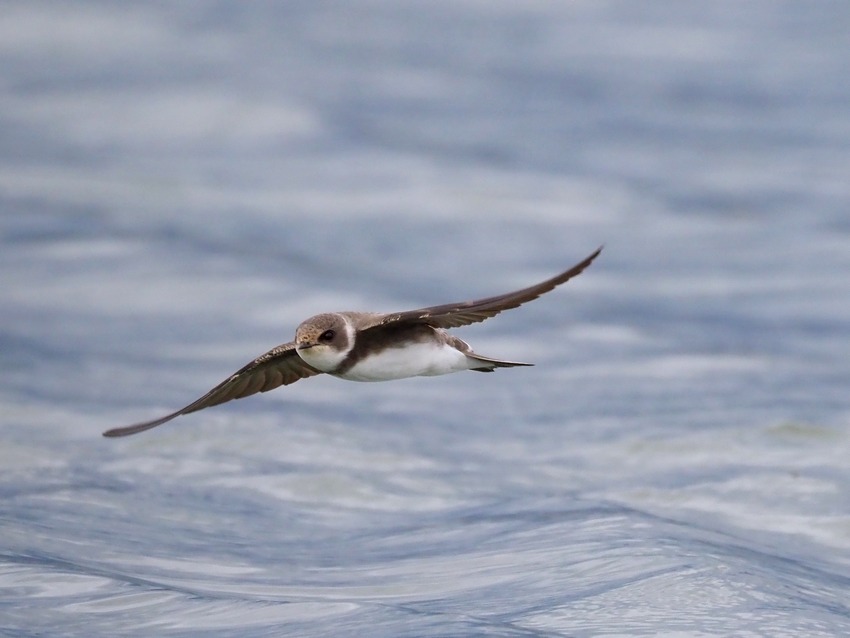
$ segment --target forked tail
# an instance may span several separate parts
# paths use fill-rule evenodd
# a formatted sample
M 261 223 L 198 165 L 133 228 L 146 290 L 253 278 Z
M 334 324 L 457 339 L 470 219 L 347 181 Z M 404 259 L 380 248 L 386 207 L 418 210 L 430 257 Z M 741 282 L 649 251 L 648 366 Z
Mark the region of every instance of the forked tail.
M 470 370 L 484 372 L 492 372 L 495 368 L 502 367 L 533 366 L 534 364 L 528 363 L 499 360 L 474 354 L 467 354 L 467 357 L 470 361 Z

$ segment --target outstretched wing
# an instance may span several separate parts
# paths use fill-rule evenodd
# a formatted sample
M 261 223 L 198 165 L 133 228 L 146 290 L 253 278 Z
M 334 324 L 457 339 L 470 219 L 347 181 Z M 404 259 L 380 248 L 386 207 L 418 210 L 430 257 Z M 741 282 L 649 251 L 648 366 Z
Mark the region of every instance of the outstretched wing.
M 581 273 L 601 253 L 601 245 L 596 251 L 566 271 L 535 285 L 516 291 L 477 300 L 452 303 L 386 315 L 378 325 L 383 325 L 400 322 L 413 323 L 422 323 L 441 328 L 453 328 L 483 321 L 494 316 L 503 311 L 517 307 L 540 296 Z
M 289 385 L 301 379 L 322 373 L 304 362 L 296 353 L 294 341 L 279 346 L 262 355 L 239 370 L 200 398 L 183 408 L 161 418 L 128 426 L 111 429 L 102 434 L 106 437 L 121 437 L 141 432 L 163 424 L 177 417 L 236 399 L 244 398 L 259 392 L 265 392 L 283 385 Z

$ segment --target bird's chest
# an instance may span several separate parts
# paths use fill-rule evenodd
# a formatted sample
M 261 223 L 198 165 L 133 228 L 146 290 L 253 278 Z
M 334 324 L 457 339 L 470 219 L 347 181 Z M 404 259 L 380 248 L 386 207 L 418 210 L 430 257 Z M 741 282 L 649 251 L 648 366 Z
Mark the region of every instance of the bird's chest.
M 418 376 L 435 376 L 469 369 L 466 356 L 455 348 L 443 343 L 423 342 L 415 342 L 404 346 L 379 349 L 357 357 L 352 365 L 335 374 L 343 379 L 357 381 L 383 381 Z

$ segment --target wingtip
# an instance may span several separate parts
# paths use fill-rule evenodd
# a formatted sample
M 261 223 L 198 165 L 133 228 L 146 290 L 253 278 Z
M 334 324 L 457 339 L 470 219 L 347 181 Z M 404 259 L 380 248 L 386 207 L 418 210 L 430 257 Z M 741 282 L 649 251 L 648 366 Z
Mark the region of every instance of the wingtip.
M 102 436 L 106 438 L 118 438 L 127 436 L 146 431 L 160 424 L 156 423 L 154 424 L 142 424 L 130 426 L 115 428 L 106 431 L 102 433 Z
M 605 244 L 600 244 L 595 251 L 594 251 L 578 264 L 576 267 L 580 268 L 579 273 L 589 266 L 590 266 L 601 253 L 605 246 Z
M 127 428 L 122 427 L 120 428 L 113 428 L 101 433 L 104 438 L 117 438 L 125 436 L 133 433 L 131 432 L 126 432 Z
M 173 419 L 182 413 L 174 413 L 162 418 L 147 422 L 138 423 L 133 425 L 113 428 L 103 432 L 102 436 L 106 438 L 118 438 L 146 431 L 163 424 Z

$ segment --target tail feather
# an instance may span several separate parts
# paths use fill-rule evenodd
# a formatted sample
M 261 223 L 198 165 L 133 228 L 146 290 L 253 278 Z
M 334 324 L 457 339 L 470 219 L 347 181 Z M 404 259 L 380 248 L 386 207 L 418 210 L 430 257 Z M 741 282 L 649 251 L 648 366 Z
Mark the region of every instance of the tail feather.
M 475 354 L 467 353 L 467 356 L 470 361 L 470 370 L 484 372 L 492 372 L 495 368 L 504 367 L 533 366 L 534 364 L 529 363 L 500 360 Z

